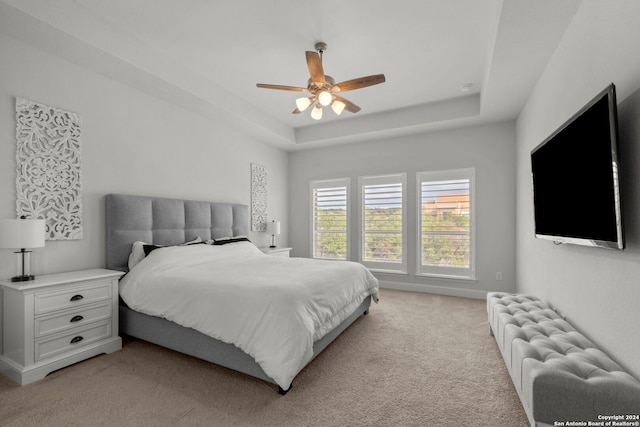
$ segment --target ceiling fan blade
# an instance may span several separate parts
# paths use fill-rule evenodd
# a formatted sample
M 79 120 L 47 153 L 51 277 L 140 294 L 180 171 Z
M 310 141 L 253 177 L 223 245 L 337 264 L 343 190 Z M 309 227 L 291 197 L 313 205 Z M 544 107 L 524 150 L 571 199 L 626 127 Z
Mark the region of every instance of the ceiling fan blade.
M 308 68 L 312 81 L 321 83 L 323 86 L 325 83 L 325 76 L 322 65 L 320 56 L 317 52 L 305 51 L 306 59 Z
M 293 110 L 292 113 L 293 114 L 299 114 L 303 112 L 298 108 L 297 108 Z
M 357 89 L 374 85 L 382 83 L 386 81 L 384 74 L 376 74 L 378 75 L 373 75 L 354 79 L 334 84 L 331 89 L 332 92 L 343 92 Z
M 345 104 L 345 110 L 355 113 L 359 112 L 361 109 L 360 107 L 346 99 L 337 95 L 334 95 L 334 99 Z
M 265 84 L 261 84 L 259 83 L 255 85 L 260 88 L 275 89 L 280 90 L 295 91 L 304 92 L 308 92 L 308 89 L 306 88 L 290 86 L 279 85 Z

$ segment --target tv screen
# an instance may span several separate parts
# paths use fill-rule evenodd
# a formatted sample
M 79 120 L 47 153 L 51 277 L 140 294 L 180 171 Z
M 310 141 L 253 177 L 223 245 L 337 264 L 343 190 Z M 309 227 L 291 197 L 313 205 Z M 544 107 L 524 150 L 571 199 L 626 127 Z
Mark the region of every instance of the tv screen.
M 618 174 L 617 113 L 615 87 L 612 83 L 531 152 L 534 202 L 535 234 L 537 238 L 547 239 L 559 243 L 567 243 L 608 248 L 623 249 L 624 243 Z

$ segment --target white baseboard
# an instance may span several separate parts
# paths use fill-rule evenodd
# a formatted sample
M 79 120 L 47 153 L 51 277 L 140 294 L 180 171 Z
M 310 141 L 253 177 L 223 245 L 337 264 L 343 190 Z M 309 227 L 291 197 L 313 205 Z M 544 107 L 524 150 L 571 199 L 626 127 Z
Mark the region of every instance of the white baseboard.
M 428 293 L 451 296 L 463 297 L 477 299 L 486 299 L 487 291 L 483 291 L 471 289 L 457 288 L 424 284 L 405 283 L 380 280 L 379 283 L 380 288 L 393 289 L 397 290 L 419 292 Z

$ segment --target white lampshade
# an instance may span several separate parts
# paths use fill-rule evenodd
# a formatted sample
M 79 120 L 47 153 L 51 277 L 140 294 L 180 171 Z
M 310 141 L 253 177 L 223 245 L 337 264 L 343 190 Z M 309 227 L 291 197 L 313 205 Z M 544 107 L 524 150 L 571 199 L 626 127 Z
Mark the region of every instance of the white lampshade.
M 17 249 L 24 248 L 36 248 L 45 246 L 45 220 L 31 219 L 5 219 L 0 221 L 0 247 L 5 248 L 13 248 Z
M 280 222 L 278 221 L 273 221 L 271 222 L 267 222 L 267 234 L 275 235 L 279 235 L 281 231 L 280 230 Z
M 335 100 L 335 101 L 332 102 L 331 106 L 333 110 L 337 115 L 341 115 L 346 106 L 343 102 Z
M 303 111 L 307 109 L 311 104 L 313 98 L 306 97 L 296 98 L 296 105 L 298 109 L 298 110 Z
M 312 118 L 316 120 L 320 120 L 322 117 L 322 107 L 319 103 L 312 109 L 311 116 Z
M 323 106 L 327 106 L 331 103 L 333 99 L 332 95 L 328 92 L 326 91 L 322 91 L 318 96 L 318 100 L 321 105 Z

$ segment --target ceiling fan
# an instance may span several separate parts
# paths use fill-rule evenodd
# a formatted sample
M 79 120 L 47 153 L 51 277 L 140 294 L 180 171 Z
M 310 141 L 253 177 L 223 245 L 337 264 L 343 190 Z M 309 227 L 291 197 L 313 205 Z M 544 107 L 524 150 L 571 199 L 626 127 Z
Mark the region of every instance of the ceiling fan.
M 312 110 L 311 117 L 317 120 L 322 119 L 322 107 L 331 105 L 334 112 L 339 115 L 345 110 L 356 113 L 362 109 L 358 106 L 337 94 L 386 82 L 384 74 L 379 74 L 358 78 L 336 83 L 333 77 L 325 74 L 322 65 L 322 56 L 328 47 L 324 42 L 315 43 L 316 52 L 305 51 L 307 65 L 310 75 L 307 88 L 299 87 L 257 83 L 257 87 L 262 88 L 292 91 L 306 92 L 312 95 L 299 98 L 296 101 L 297 108 L 291 113 L 298 114 L 305 110 L 312 104 L 316 104 Z

